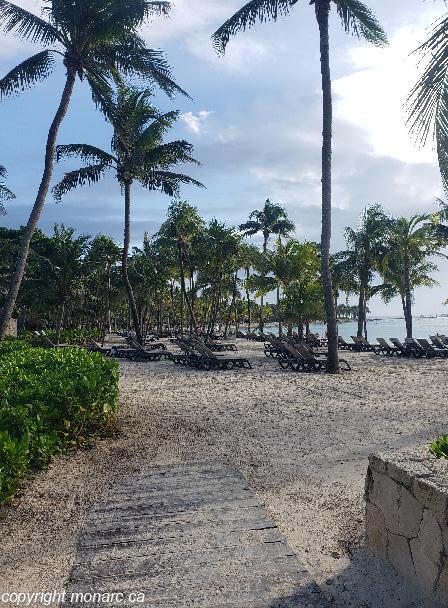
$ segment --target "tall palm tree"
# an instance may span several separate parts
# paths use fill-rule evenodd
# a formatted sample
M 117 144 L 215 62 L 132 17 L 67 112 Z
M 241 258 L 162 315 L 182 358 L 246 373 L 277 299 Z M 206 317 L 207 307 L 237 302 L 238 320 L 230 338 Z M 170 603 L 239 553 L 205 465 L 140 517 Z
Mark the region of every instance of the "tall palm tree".
M 2 180 L 6 178 L 7 174 L 5 167 L 0 165 L 0 215 L 6 214 L 6 211 L 1 201 L 6 201 L 15 198 L 14 193 L 4 184 Z
M 178 117 L 178 111 L 161 114 L 149 102 L 151 93 L 121 86 L 115 98 L 108 100 L 104 105 L 104 111 L 114 129 L 110 153 L 96 147 L 84 144 L 71 144 L 57 147 L 57 161 L 62 158 L 79 157 L 87 164 L 82 168 L 69 172 L 53 189 L 56 200 L 78 186 L 97 183 L 110 169 L 114 172 L 124 194 L 125 209 L 124 222 L 124 243 L 122 255 L 122 265 L 123 277 L 126 287 L 133 321 L 138 341 L 142 342 L 141 325 L 130 280 L 128 274 L 128 262 L 131 232 L 131 190 L 136 181 L 149 190 L 158 190 L 170 196 L 177 194 L 181 183 L 202 186 L 199 182 L 185 175 L 171 172 L 170 168 L 179 163 L 199 163 L 191 156 L 193 149 L 192 145 L 185 141 L 175 141 L 168 143 L 163 143 L 164 136 Z
M 295 224 L 289 219 L 286 211 L 282 206 L 272 202 L 267 198 L 262 209 L 252 211 L 249 216 L 249 220 L 239 226 L 239 230 L 246 236 L 252 236 L 259 233 L 263 234 L 263 257 L 266 262 L 268 241 L 273 234 L 280 236 L 288 236 L 295 228 Z M 260 329 L 263 330 L 264 326 L 263 306 L 264 302 L 264 295 L 261 296 L 260 317 Z M 262 268 L 262 278 L 266 273 L 266 269 Z
M 170 3 L 150 0 L 48 0 L 44 5 L 42 18 L 6 0 L 0 0 L 0 26 L 7 32 L 12 32 L 22 38 L 43 45 L 44 49 L 15 67 L 0 80 L 0 98 L 17 93 L 47 78 L 53 70 L 56 58 L 62 58 L 66 71 L 65 83 L 59 105 L 49 130 L 47 138 L 43 173 L 34 204 L 26 226 L 0 321 L 0 345 L 5 335 L 7 324 L 16 300 L 23 277 L 31 239 L 38 223 L 49 188 L 54 166 L 54 151 L 59 130 L 68 109 L 77 76 L 81 80 L 86 79 L 91 88 L 93 99 L 97 103 L 110 93 L 111 81 L 124 76 L 136 76 L 146 81 L 155 82 L 169 95 L 180 89 L 172 80 L 169 67 L 161 52 L 148 49 L 136 29 L 151 15 L 168 13 Z
M 334 373 L 339 371 L 337 340 L 337 322 L 334 304 L 330 263 L 332 182 L 332 94 L 329 43 L 329 16 L 331 8 L 334 5 L 345 30 L 376 45 L 383 45 L 387 43 L 387 38 L 381 26 L 371 10 L 359 0 L 312 0 L 308 3 L 314 6 L 315 16 L 318 24 L 320 39 L 320 53 L 322 84 L 323 108 L 322 171 L 322 216 L 321 259 L 329 350 L 329 363 L 328 370 Z M 215 32 L 213 39 L 218 52 L 224 53 L 230 37 L 253 26 L 258 22 L 271 20 L 276 21 L 278 17 L 289 13 L 298 0 L 250 0 Z

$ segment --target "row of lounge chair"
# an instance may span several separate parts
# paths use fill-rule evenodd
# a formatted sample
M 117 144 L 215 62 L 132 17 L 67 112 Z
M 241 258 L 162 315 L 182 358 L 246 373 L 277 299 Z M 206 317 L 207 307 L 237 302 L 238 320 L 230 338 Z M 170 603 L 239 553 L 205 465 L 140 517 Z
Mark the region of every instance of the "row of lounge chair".
M 194 368 L 208 370 L 216 369 L 227 370 L 238 368 L 252 369 L 252 365 L 247 358 L 230 358 L 221 354 L 217 354 L 203 341 L 197 338 L 191 337 L 187 338 L 177 339 L 176 344 L 181 350 L 181 354 L 171 353 L 171 360 L 177 364 L 187 365 Z
M 356 352 L 372 352 L 378 355 L 423 358 L 448 357 L 448 338 L 444 336 L 430 336 L 431 343 L 426 339 L 417 339 L 413 338 L 407 339 L 403 344 L 398 338 L 390 338 L 390 343 L 385 339 L 381 337 L 377 338 L 377 344 L 372 344 L 363 337 L 350 336 L 353 342 L 348 344 L 340 335 L 338 338 L 338 345 L 341 350 L 348 350 Z
M 295 371 L 313 372 L 318 371 L 326 371 L 328 366 L 328 357 L 327 353 L 317 353 L 307 344 L 290 339 L 284 338 L 279 338 L 269 333 L 268 339 L 264 347 L 264 352 L 266 356 L 276 358 L 281 369 L 289 369 Z M 340 359 L 340 366 L 343 371 L 350 371 L 351 367 L 345 359 Z

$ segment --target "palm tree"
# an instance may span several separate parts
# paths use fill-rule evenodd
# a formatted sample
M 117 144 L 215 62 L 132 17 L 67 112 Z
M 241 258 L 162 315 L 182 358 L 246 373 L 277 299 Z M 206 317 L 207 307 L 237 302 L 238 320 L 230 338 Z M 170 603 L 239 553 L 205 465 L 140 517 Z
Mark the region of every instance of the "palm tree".
M 311 0 L 309 4 L 314 5 L 315 16 L 318 24 L 320 39 L 320 52 L 323 104 L 322 174 L 322 215 L 321 260 L 329 350 L 328 354 L 329 362 L 328 371 L 335 373 L 339 371 L 337 339 L 337 321 L 334 303 L 330 263 L 331 224 L 331 206 L 332 200 L 331 189 L 332 167 L 332 93 L 329 48 L 329 16 L 331 8 L 334 4 L 345 30 L 376 45 L 387 45 L 387 38 L 382 28 L 371 10 L 359 0 Z M 213 36 L 215 46 L 219 52 L 224 53 L 230 37 L 253 26 L 258 22 L 272 20 L 276 21 L 279 16 L 288 14 L 298 0 L 251 0 L 238 11 L 217 30 Z
M 246 236 L 252 236 L 261 232 L 263 236 L 263 257 L 266 262 L 268 242 L 272 234 L 279 236 L 288 236 L 295 228 L 295 224 L 289 219 L 286 211 L 282 206 L 274 203 L 267 199 L 262 210 L 255 210 L 250 213 L 248 221 L 240 225 L 239 229 Z M 264 295 L 261 296 L 260 317 L 260 328 L 263 332 L 264 325 L 263 310 Z M 262 268 L 262 279 L 265 277 L 266 269 Z
M 361 215 L 357 228 L 346 228 L 345 235 L 349 250 L 345 252 L 345 259 L 351 267 L 352 276 L 356 279 L 359 298 L 358 311 L 358 326 L 357 335 L 362 336 L 366 326 L 366 319 L 367 303 L 372 290 L 370 286 L 385 250 L 388 230 L 391 224 L 391 220 L 380 205 L 371 205 L 365 209 Z M 342 253 L 338 255 L 340 262 Z
M 175 242 L 177 251 L 180 281 L 181 286 L 180 303 L 180 330 L 183 334 L 183 319 L 184 301 L 186 302 L 190 317 L 190 329 L 197 333 L 197 326 L 192 302 L 187 292 L 185 282 L 185 278 L 187 259 L 187 252 L 193 241 L 204 230 L 204 222 L 198 213 L 197 208 L 185 201 L 176 201 L 169 206 L 167 219 L 162 225 L 159 232 L 162 244 L 166 242 Z M 202 186 L 197 181 L 195 185 Z
M 428 214 L 418 214 L 408 218 L 400 218 L 393 220 L 388 237 L 387 252 L 383 257 L 381 271 L 385 284 L 389 286 L 385 290 L 384 299 L 389 300 L 394 295 L 398 294 L 401 299 L 405 320 L 407 338 L 412 338 L 413 329 L 412 314 L 413 290 L 419 286 L 432 286 L 437 282 L 430 277 L 430 273 L 438 269 L 428 258 L 435 255 L 442 256 L 441 249 L 443 245 L 439 239 L 435 236 L 433 226 L 430 222 L 432 216 Z
M 104 111 L 114 129 L 110 153 L 96 147 L 84 144 L 72 144 L 57 147 L 57 161 L 62 158 L 79 157 L 86 163 L 91 163 L 79 169 L 69 172 L 53 189 L 56 200 L 78 186 L 97 183 L 109 170 L 113 170 L 124 195 L 125 206 L 124 225 L 124 244 L 122 254 L 122 272 L 127 291 L 132 318 L 138 341 L 142 343 L 141 325 L 130 280 L 128 274 L 128 262 L 131 232 L 131 193 L 134 182 L 138 182 L 146 189 L 159 191 L 170 196 L 177 194 L 181 183 L 202 186 L 199 182 L 185 175 L 171 172 L 170 168 L 179 163 L 199 163 L 191 156 L 193 149 L 192 145 L 185 141 L 163 142 L 164 135 L 172 126 L 178 116 L 178 111 L 161 114 L 148 102 L 152 93 L 120 86 L 116 97 L 105 102 Z
M 7 173 L 5 167 L 0 165 L 0 215 L 5 215 L 6 211 L 2 203 L 2 201 L 10 200 L 16 197 L 11 190 L 7 188 L 5 184 L 1 180 L 6 179 Z
M 45 275 L 51 292 L 53 292 L 58 311 L 56 325 L 56 343 L 59 344 L 61 330 L 63 325 L 66 305 L 68 300 L 73 298 L 83 276 L 83 259 L 87 251 L 90 237 L 85 235 L 74 236 L 75 230 L 71 228 L 66 228 L 62 223 L 61 227 L 55 224 L 52 237 L 47 240 L 47 247 L 44 255 L 48 264 Z
M 86 79 L 90 87 L 94 101 L 98 103 L 110 93 L 112 80 L 120 79 L 122 75 L 131 77 L 136 76 L 146 81 L 155 82 L 169 95 L 182 90 L 172 81 L 169 67 L 160 51 L 149 50 L 136 30 L 151 14 L 167 14 L 170 3 L 150 0 L 81 0 L 50 0 L 44 5 L 42 18 L 6 0 L 0 0 L 0 24 L 6 32 L 13 32 L 22 38 L 43 45 L 44 49 L 15 67 L 0 80 L 0 98 L 17 93 L 47 78 L 53 70 L 56 58 L 61 57 L 66 70 L 66 79 L 59 105 L 48 132 L 43 173 L 33 208 L 26 226 L 0 321 L 0 345 L 5 335 L 6 328 L 22 282 L 31 240 L 39 220 L 49 188 L 54 166 L 54 152 L 59 129 L 68 109 L 77 76 L 81 80 Z

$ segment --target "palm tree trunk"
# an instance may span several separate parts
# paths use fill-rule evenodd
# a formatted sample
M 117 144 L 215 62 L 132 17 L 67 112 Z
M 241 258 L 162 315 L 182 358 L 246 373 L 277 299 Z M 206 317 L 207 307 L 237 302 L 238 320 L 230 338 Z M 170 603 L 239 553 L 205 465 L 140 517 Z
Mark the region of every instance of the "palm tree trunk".
M 260 331 L 264 332 L 264 316 L 263 312 L 264 300 L 264 296 L 262 295 L 260 299 L 260 321 L 259 323 Z M 264 261 L 266 261 L 267 251 L 267 244 L 269 236 L 268 234 L 264 233 L 263 246 L 263 253 Z M 262 275 L 263 280 L 265 277 L 265 271 L 263 268 Z
M 328 344 L 328 365 L 327 370 L 332 373 L 339 373 L 339 365 L 337 335 L 337 325 L 333 294 L 332 281 L 330 266 L 331 215 L 332 143 L 332 94 L 329 52 L 329 22 L 330 0 L 316 0 L 315 5 L 316 17 L 318 22 L 320 34 L 320 50 L 323 102 L 322 181 L 322 223 L 321 246 L 321 267 L 326 315 Z
M 405 314 L 406 330 L 407 338 L 412 338 L 413 331 L 412 308 L 412 297 L 410 283 L 409 256 L 405 253 L 403 260 L 404 281 L 405 297 Z
M 55 147 L 59 129 L 64 118 L 67 113 L 76 78 L 76 71 L 68 67 L 65 85 L 58 108 L 49 130 L 47 138 L 45 157 L 44 170 L 34 205 L 24 232 L 17 257 L 15 269 L 10 282 L 9 288 L 0 319 L 0 347 L 4 340 L 11 315 L 13 311 L 25 271 L 31 240 L 37 227 L 43 209 L 53 173 Z
M 250 274 L 249 268 L 246 268 L 246 293 L 247 305 L 248 325 L 248 330 L 250 333 L 251 329 L 251 305 L 250 294 L 249 290 L 247 286 L 247 282 L 249 281 L 249 272 Z
M 181 299 L 183 297 L 187 305 L 190 317 L 190 333 L 192 333 L 191 330 L 194 329 L 194 331 L 197 335 L 197 325 L 193 309 L 190 300 L 186 291 L 185 279 L 184 256 L 181 243 L 178 243 L 178 251 L 180 271 L 181 289 Z M 181 315 L 182 323 L 183 325 L 183 303 L 182 305 L 182 311 Z
M 131 225 L 131 183 L 126 182 L 124 186 L 125 200 L 125 216 L 124 239 L 124 243 L 122 255 L 122 273 L 126 288 L 128 297 L 130 312 L 134 326 L 137 342 L 143 345 L 141 326 L 136 304 L 132 286 L 129 279 L 128 272 L 128 260 L 130 243 Z
M 281 286 L 277 285 L 277 315 L 279 315 L 280 291 L 280 287 Z M 278 326 L 278 333 L 279 337 L 282 337 L 283 333 L 282 321 L 281 321 L 279 317 Z
M 364 292 L 363 287 L 360 287 L 359 299 L 358 308 L 358 320 L 357 337 L 362 337 L 363 333 L 364 321 L 364 312 L 365 308 L 364 303 Z

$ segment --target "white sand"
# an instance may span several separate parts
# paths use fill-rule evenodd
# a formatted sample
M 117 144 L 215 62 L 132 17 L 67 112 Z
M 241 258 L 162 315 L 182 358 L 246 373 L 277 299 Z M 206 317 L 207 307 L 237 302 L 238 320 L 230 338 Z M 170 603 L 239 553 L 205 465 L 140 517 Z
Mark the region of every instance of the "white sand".
M 29 482 L 13 506 L 4 509 L 1 523 L 0 591 L 35 591 L 62 590 L 75 554 L 77 535 L 88 507 L 106 494 L 116 480 L 149 465 L 210 458 L 231 464 L 241 469 L 317 582 L 338 606 L 381 608 L 418 608 L 425 606 L 406 585 L 363 549 L 363 489 L 368 453 L 378 450 L 414 446 L 446 432 L 446 380 L 448 360 L 404 360 L 379 357 L 372 354 L 341 354 L 355 366 L 353 372 L 336 377 L 318 374 L 301 374 L 281 370 L 274 360 L 263 357 L 262 344 L 239 341 L 239 355 L 249 357 L 255 369 L 224 372 L 201 372 L 163 361 L 159 363 L 122 363 L 120 431 L 116 438 L 100 441 L 93 449 L 56 459 L 50 468 Z

